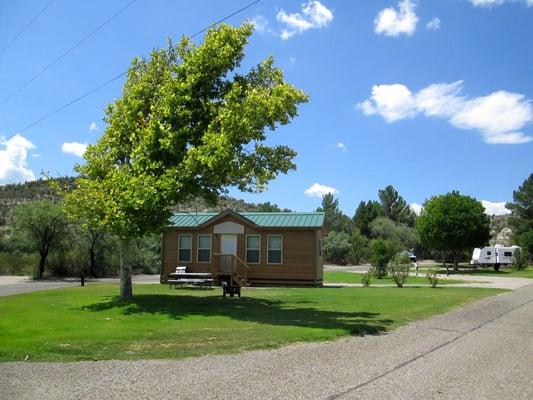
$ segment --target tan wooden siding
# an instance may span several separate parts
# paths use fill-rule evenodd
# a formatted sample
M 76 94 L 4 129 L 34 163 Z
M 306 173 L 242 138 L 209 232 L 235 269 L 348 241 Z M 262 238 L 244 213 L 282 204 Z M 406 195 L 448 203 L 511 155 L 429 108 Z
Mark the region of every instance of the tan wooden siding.
M 258 228 L 244 223 L 244 234 L 237 234 L 237 256 L 243 260 L 246 258 L 245 235 L 256 234 L 261 235 L 260 264 L 251 264 L 248 273 L 248 278 L 251 284 L 280 285 L 322 285 L 322 261 L 318 256 L 318 239 L 322 234 L 315 229 L 279 228 L 272 229 Z M 213 254 L 220 253 L 220 234 L 213 234 L 214 225 L 230 220 L 243 225 L 243 221 L 230 216 L 226 216 L 209 225 L 202 229 L 167 229 L 163 235 L 163 254 L 162 277 L 164 281 L 178 265 L 187 266 L 191 271 L 200 272 L 211 272 L 215 259 Z M 267 264 L 268 235 L 282 235 L 283 245 L 282 264 Z M 197 263 L 197 239 L 199 234 L 212 234 L 212 252 L 211 263 Z M 192 234 L 192 261 L 188 263 L 178 262 L 178 234 Z

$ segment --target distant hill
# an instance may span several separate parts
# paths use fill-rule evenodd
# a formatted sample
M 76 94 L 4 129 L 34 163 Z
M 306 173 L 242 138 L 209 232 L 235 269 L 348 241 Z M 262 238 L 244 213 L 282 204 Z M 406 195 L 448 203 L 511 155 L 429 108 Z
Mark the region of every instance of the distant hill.
M 49 180 L 40 179 L 30 182 L 0 186 L 0 226 L 5 225 L 7 217 L 10 211 L 18 205 L 29 202 L 43 199 L 60 200 L 60 197 L 50 184 L 52 180 L 56 182 L 62 187 L 74 187 L 75 177 L 62 177 Z M 196 199 L 180 205 L 176 205 L 173 209 L 183 211 L 219 211 L 230 208 L 236 211 L 261 211 L 265 212 L 278 211 L 291 211 L 287 209 L 282 210 L 276 205 L 268 202 L 258 204 L 245 202 L 245 201 L 227 196 L 222 196 L 215 207 L 207 205 L 207 203 L 201 199 Z
M 0 186 L 0 226 L 5 225 L 7 216 L 12 209 L 18 205 L 29 202 L 44 199 L 55 200 L 59 200 L 60 198 L 56 191 L 50 186 L 50 180 L 39 179 L 39 180 L 17 184 L 11 184 Z M 61 187 L 73 187 L 75 177 L 62 177 L 53 179 L 61 185 Z

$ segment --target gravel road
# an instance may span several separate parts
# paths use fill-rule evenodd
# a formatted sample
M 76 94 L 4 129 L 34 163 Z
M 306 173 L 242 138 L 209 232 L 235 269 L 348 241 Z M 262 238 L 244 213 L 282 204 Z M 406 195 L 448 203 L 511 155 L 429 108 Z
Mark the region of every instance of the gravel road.
M 248 352 L 230 356 L 209 356 L 178 361 L 114 361 L 63 363 L 0 363 L 0 399 L 239 399 L 532 399 L 533 345 L 533 284 L 508 293 L 486 299 L 449 313 L 403 327 L 385 335 L 346 338 L 334 342 L 295 344 L 276 350 Z

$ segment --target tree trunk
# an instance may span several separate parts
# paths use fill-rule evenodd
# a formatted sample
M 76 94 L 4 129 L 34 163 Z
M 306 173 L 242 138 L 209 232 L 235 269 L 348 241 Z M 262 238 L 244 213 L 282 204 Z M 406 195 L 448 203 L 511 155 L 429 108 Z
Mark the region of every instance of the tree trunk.
M 90 275 L 96 278 L 97 276 L 96 272 L 95 257 L 95 251 L 93 247 L 92 246 L 89 250 L 90 256 Z
M 459 268 L 458 265 L 459 259 L 459 255 L 457 251 L 454 251 L 453 253 L 454 271 L 456 271 L 457 272 Z
M 48 252 L 49 251 L 40 251 L 40 258 L 38 267 L 37 274 L 36 278 L 41 280 L 45 270 L 45 264 Z
M 132 252 L 131 250 L 132 242 L 130 239 L 120 239 L 120 300 L 128 300 L 132 299 L 133 295 L 132 288 L 132 264 L 131 260 Z

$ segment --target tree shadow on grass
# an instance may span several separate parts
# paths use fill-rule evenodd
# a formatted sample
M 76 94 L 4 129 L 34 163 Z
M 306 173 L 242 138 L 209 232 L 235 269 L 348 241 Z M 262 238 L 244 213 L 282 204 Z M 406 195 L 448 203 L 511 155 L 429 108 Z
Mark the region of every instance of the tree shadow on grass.
M 321 310 L 315 308 L 294 306 L 296 303 L 292 302 L 288 304 L 278 300 L 259 298 L 245 297 L 238 299 L 228 299 L 217 296 L 202 297 L 182 295 L 178 296 L 162 294 L 148 294 L 144 295 L 137 295 L 129 302 L 122 301 L 117 297 L 109 297 L 107 301 L 86 305 L 81 309 L 97 312 L 120 308 L 125 316 L 143 313 L 165 315 L 177 320 L 190 316 L 203 316 L 207 317 L 224 316 L 238 321 L 253 322 L 271 325 L 292 326 L 327 329 L 341 329 L 350 334 L 359 336 L 380 334 L 387 331 L 387 327 L 394 321 L 387 319 L 377 319 L 380 313 L 364 312 L 352 312 Z

